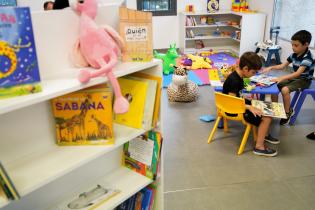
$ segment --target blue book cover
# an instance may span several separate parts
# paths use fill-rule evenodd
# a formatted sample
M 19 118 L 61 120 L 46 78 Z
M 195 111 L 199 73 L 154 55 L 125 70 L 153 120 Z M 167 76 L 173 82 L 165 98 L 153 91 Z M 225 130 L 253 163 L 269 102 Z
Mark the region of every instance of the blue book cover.
M 144 199 L 143 197 L 142 203 L 141 210 L 148 210 L 149 208 L 152 195 L 152 190 L 150 190 L 150 189 L 146 187 L 147 188 L 145 188 L 141 190 L 144 194 Z
M 16 0 L 0 0 L 0 6 L 17 6 L 17 4 Z
M 18 8 L 14 7 L 0 7 L 0 98 L 16 96 L 28 94 L 41 91 L 39 69 L 37 60 L 35 44 L 31 18 L 30 9 L 26 7 L 22 7 Z

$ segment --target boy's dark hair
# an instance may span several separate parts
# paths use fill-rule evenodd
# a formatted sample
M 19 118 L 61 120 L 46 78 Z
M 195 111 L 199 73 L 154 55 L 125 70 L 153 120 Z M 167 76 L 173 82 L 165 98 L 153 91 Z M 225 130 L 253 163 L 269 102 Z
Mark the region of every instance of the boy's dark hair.
M 301 30 L 297 32 L 291 37 L 292 42 L 293 41 L 298 41 L 302 44 L 304 45 L 306 43 L 310 43 L 312 39 L 312 36 L 310 32 L 305 30 Z
M 53 4 L 55 3 L 52 1 L 46 1 L 43 6 L 44 8 L 44 10 L 46 10 L 48 6 L 48 4 L 52 3 Z
M 239 66 L 241 70 L 242 69 L 246 66 L 247 66 L 249 70 L 260 70 L 262 66 L 262 63 L 260 58 L 256 53 L 252 52 L 245 52 L 240 58 Z

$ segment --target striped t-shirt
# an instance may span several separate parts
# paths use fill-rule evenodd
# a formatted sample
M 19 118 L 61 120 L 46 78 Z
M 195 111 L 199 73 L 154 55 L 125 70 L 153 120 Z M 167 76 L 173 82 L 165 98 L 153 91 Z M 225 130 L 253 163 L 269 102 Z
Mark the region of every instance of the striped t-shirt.
M 305 53 L 304 52 L 301 56 L 297 56 L 297 54 L 295 53 L 291 54 L 287 59 L 287 61 L 293 65 L 293 70 L 296 71 L 297 71 L 300 66 L 304 66 L 306 67 L 304 71 L 300 76 L 300 78 L 313 79 L 315 61 L 314 60 L 313 56 L 309 49 L 307 49 Z

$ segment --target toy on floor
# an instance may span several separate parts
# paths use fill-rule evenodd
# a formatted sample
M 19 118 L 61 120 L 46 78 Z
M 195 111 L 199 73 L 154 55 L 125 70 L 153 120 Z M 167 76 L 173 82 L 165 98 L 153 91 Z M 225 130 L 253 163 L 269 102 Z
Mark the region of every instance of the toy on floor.
M 223 64 L 220 70 L 221 70 L 221 72 L 224 78 L 224 80 L 233 72 L 236 70 L 236 65 L 228 66 L 228 64 Z
M 113 87 L 115 95 L 114 109 L 115 113 L 126 113 L 129 109 L 129 102 L 122 96 L 119 84 L 113 73 L 113 67 L 118 63 L 118 56 L 123 48 L 124 44 L 123 41 L 119 35 L 114 29 L 107 25 L 100 27 L 94 22 L 94 20 L 97 14 L 97 4 L 96 0 L 84 0 L 81 4 L 79 0 L 75 5 L 72 5 L 73 9 L 80 15 L 80 25 L 78 42 L 77 40 L 72 54 L 72 59 L 75 65 L 83 67 L 91 66 L 96 69 L 93 71 L 86 70 L 81 70 L 79 76 L 79 81 L 82 83 L 87 83 L 92 78 L 102 76 L 102 77 L 107 76 Z
M 199 118 L 201 121 L 208 122 L 214 121 L 216 118 L 214 116 L 210 115 L 202 115 L 204 116 L 200 116 Z
M 208 69 L 212 68 L 212 67 L 211 63 L 212 64 L 211 60 L 207 57 L 196 56 L 191 54 L 188 54 L 187 57 L 192 60 L 191 70 L 192 68 L 192 70 L 199 69 Z
M 191 102 L 196 101 L 199 95 L 199 89 L 197 85 L 188 79 L 188 74 L 187 69 L 182 67 L 183 66 L 176 67 L 178 66 L 174 66 L 175 70 L 172 79 L 172 83 L 168 86 L 167 90 L 168 100 L 171 102 Z
M 154 51 L 154 57 L 163 60 L 163 73 L 167 75 L 174 72 L 173 64 L 174 65 L 176 65 L 176 60 L 179 56 L 176 49 L 176 45 L 175 42 L 172 46 L 171 44 L 166 54 L 160 53 L 159 53 L 156 51 Z

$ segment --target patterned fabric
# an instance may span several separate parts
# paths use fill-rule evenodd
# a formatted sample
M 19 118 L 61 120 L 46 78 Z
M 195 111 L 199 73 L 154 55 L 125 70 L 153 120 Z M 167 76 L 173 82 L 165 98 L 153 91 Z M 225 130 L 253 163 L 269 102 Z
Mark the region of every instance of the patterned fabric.
M 291 54 L 287 59 L 287 61 L 293 65 L 293 70 L 296 71 L 297 71 L 300 66 L 305 66 L 306 68 L 302 74 L 301 73 L 300 78 L 312 79 L 314 72 L 314 68 L 315 62 L 312 54 L 308 48 L 307 51 L 300 56 L 296 56 L 298 55 L 295 53 Z

